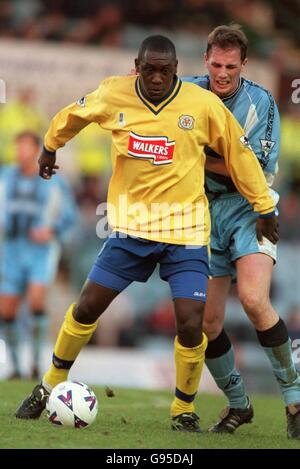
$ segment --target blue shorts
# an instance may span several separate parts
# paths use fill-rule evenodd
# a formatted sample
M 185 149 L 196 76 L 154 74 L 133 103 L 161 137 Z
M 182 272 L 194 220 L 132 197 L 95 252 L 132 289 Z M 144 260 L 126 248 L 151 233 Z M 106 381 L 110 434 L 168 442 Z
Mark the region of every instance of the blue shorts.
M 264 237 L 264 245 L 259 245 L 256 236 L 256 221 L 258 214 L 254 212 L 252 207 L 244 197 L 237 193 L 231 194 L 224 194 L 209 203 L 211 218 L 211 250 L 210 269 L 212 277 L 218 277 L 230 275 L 235 279 L 236 275 L 235 261 L 239 258 L 250 254 L 261 253 L 268 255 L 276 262 L 276 257 L 277 253 L 275 245 Z
M 189 249 L 182 245 L 155 242 L 141 238 L 125 237 L 117 237 L 114 232 L 105 242 L 88 276 L 92 281 L 120 292 L 126 288 L 132 281 L 146 282 L 153 272 L 157 264 L 160 263 L 160 277 L 169 282 L 173 298 L 189 298 L 205 302 L 209 271 L 208 260 L 208 250 L 206 246 Z
M 2 256 L 0 264 L 0 294 L 9 295 L 22 295 L 28 285 L 34 283 L 48 285 L 53 281 L 57 268 L 60 253 L 60 249 L 57 243 L 53 243 L 45 245 L 32 243 L 25 239 L 4 241 L 2 248 Z

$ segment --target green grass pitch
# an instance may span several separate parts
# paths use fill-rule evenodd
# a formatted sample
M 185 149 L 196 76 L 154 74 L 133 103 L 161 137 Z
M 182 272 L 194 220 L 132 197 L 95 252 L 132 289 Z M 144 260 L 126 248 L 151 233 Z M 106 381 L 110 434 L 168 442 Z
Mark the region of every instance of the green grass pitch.
M 39 420 L 33 421 L 19 420 L 15 418 L 14 413 L 21 400 L 31 392 L 34 383 L 27 381 L 0 381 L 1 411 L 0 448 L 71 448 L 140 449 L 147 448 L 168 449 L 263 448 L 300 448 L 300 441 L 288 440 L 286 436 L 286 423 L 283 403 L 279 398 L 266 396 L 251 396 L 254 407 L 255 415 L 253 423 L 243 426 L 233 435 L 216 435 L 207 433 L 197 434 L 188 434 L 172 431 L 169 422 L 169 406 L 172 399 L 172 393 L 165 391 L 149 391 L 133 389 L 114 389 L 114 397 L 107 397 L 104 387 L 92 387 L 97 395 L 99 403 L 99 412 L 96 420 L 91 427 L 84 429 L 72 429 L 55 426 L 49 423 L 44 412 Z M 207 430 L 217 419 L 219 413 L 226 401 L 220 396 L 199 393 L 196 402 L 197 411 L 201 417 L 202 429 Z

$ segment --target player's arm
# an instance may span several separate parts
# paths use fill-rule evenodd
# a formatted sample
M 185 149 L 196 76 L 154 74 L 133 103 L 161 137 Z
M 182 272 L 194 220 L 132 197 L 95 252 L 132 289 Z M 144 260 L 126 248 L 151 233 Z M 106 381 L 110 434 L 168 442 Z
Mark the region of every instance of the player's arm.
M 279 239 L 278 228 L 278 222 L 275 212 L 275 208 L 273 200 L 270 195 L 266 180 L 261 167 L 246 138 L 243 130 L 232 114 L 222 103 L 217 100 L 215 104 L 211 109 L 210 118 L 210 129 L 211 141 L 209 145 L 214 151 L 224 156 L 224 161 L 229 174 L 238 190 L 249 202 L 253 207 L 254 210 L 260 214 L 257 222 L 257 239 L 261 242 L 263 236 L 267 237 L 272 243 L 276 243 Z
M 251 128 L 247 130 L 251 146 L 267 179 L 267 184 L 271 186 L 277 170 L 277 162 L 279 154 L 280 144 L 280 118 L 278 109 L 273 96 L 266 91 L 256 105 L 256 114 L 258 118 L 258 122 Z M 264 226 L 260 226 L 268 224 L 271 225 L 272 219 L 266 221 L 260 217 L 257 220 L 256 227 L 258 235 L 262 233 Z M 279 196 L 276 192 L 272 191 L 274 203 L 277 204 Z M 277 217 L 273 221 L 278 224 Z
M 252 148 L 257 157 L 264 172 L 272 178 L 276 171 L 276 166 L 279 154 L 280 140 L 280 119 L 278 109 L 273 97 L 269 92 L 264 92 L 255 107 L 255 111 L 256 117 L 254 126 L 251 123 L 251 118 L 249 125 L 246 124 L 245 130 Z M 206 151 L 206 164 L 205 166 L 207 170 L 224 176 L 231 176 L 228 172 L 223 158 L 218 155 L 211 156 Z
M 258 102 L 256 103 L 255 110 L 257 116 L 257 120 L 255 124 L 249 128 L 244 128 L 249 138 L 253 150 L 256 155 L 265 174 L 269 175 L 269 179 L 273 179 L 276 172 L 280 146 L 280 119 L 279 112 L 274 99 L 272 95 L 267 92 L 263 92 Z
M 101 92 L 102 84 L 98 89 L 92 93 L 72 104 L 66 107 L 56 114 L 52 120 L 44 139 L 44 147 L 39 159 L 39 165 L 40 169 L 39 173 L 42 178 L 49 179 L 54 175 L 59 167 L 56 164 L 56 150 L 62 147 L 85 127 L 92 122 L 98 122 L 100 125 L 103 109 L 101 105 Z
M 223 158 L 212 157 L 212 156 L 206 154 L 206 158 L 205 169 L 214 173 L 229 177 L 230 175 L 227 169 Z

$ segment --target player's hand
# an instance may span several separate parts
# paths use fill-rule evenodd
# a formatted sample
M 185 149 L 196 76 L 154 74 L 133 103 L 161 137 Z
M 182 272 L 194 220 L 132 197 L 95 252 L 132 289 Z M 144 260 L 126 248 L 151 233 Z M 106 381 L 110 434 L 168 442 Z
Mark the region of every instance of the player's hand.
M 53 176 L 52 175 L 56 174 L 56 170 L 60 167 L 54 163 L 56 163 L 56 157 L 55 153 L 52 155 L 47 154 L 43 149 L 38 161 L 39 167 L 39 175 L 44 179 L 49 179 Z
M 31 229 L 29 235 L 31 240 L 36 243 L 40 244 L 44 244 L 49 242 L 53 237 L 54 233 L 52 229 L 47 227 L 38 227 Z
M 279 227 L 278 220 L 277 216 L 273 215 L 275 216 L 268 218 L 262 218 L 258 217 L 256 223 L 256 233 L 259 244 L 263 244 L 263 237 L 267 238 L 271 243 L 275 244 L 278 242 L 279 238 Z

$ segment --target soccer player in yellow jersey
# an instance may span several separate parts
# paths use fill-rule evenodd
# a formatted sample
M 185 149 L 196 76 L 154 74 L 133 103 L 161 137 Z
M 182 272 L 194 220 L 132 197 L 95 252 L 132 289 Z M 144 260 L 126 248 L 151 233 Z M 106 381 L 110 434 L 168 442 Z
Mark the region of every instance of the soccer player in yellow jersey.
M 207 340 L 202 331 L 202 321 L 208 278 L 208 249 L 210 230 L 209 213 L 204 188 L 205 144 L 224 156 L 225 164 L 236 186 L 260 215 L 257 222 L 258 238 L 265 236 L 275 243 L 278 239 L 277 224 L 274 208 L 263 173 L 255 156 L 252 152 L 240 126 L 232 115 L 215 95 L 193 84 L 183 83 L 177 76 L 177 63 L 175 47 L 168 38 L 161 36 L 149 36 L 141 44 L 135 64 L 139 76 L 113 77 L 104 80 L 97 90 L 60 111 L 53 119 L 44 141 L 44 150 L 39 160 L 41 178 L 50 179 L 59 167 L 55 163 L 55 152 L 89 123 L 96 122 L 103 128 L 112 131 L 112 148 L 113 170 L 108 196 L 108 216 L 113 231 L 98 256 L 76 304 L 71 305 L 67 312 L 54 349 L 53 362 L 42 381 L 21 404 L 16 413 L 18 418 L 38 418 L 45 407 L 47 395 L 55 385 L 66 380 L 70 369 L 81 349 L 89 340 L 97 326 L 98 319 L 115 297 L 133 281 L 146 281 L 159 262 L 161 278 L 169 283 L 174 303 L 177 332 L 175 340 L 176 388 L 171 408 L 172 429 L 197 433 L 201 431 L 193 402 L 199 386 Z

